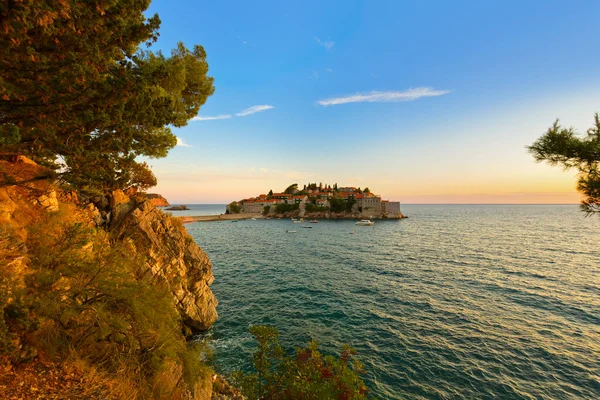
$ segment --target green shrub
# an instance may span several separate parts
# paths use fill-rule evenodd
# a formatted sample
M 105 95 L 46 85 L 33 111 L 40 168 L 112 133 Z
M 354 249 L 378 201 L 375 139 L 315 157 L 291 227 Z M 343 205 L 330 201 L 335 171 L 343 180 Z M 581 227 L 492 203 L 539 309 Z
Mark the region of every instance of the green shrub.
M 285 353 L 278 342 L 278 332 L 275 328 L 266 326 L 251 326 L 250 333 L 257 339 L 258 347 L 253 357 L 253 366 L 255 372 L 248 374 L 237 372 L 232 377 L 235 383 L 250 400 L 257 399 L 367 399 L 367 388 L 360 376 L 363 372 L 363 366 L 356 358 L 356 352 L 348 346 L 344 346 L 338 358 L 328 355 L 324 356 L 319 352 L 317 343 L 313 340 L 306 348 L 297 348 L 295 354 L 290 356 Z
M 306 204 L 306 209 L 305 207 L 306 212 L 326 212 L 330 209 L 324 206 L 319 206 L 314 204 L 308 203 L 310 204 Z
M 341 198 L 332 198 L 328 201 L 330 201 L 330 208 L 332 212 L 349 212 L 351 211 L 353 206 L 356 202 L 356 200 L 351 198 L 349 198 L 345 200 Z
M 276 204 L 275 207 L 275 213 L 279 214 L 283 214 L 283 213 L 292 211 L 300 209 L 299 208 L 299 204 Z
M 230 202 L 228 209 L 231 213 L 240 213 L 241 209 L 240 205 L 236 202 L 235 201 L 231 203 Z

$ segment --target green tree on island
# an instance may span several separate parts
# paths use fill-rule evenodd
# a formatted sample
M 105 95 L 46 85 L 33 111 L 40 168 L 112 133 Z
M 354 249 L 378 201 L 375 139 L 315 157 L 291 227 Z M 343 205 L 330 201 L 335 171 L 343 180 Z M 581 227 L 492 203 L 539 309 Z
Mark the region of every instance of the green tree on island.
M 160 21 L 157 15 L 147 18 L 144 13 L 150 4 L 150 0 L 114 0 L 100 3 L 71 0 L 51 0 L 43 2 L 1 2 L 0 7 L 0 128 L 2 151 L 24 154 L 45 165 L 59 171 L 62 179 L 80 190 L 98 191 L 132 187 L 148 188 L 157 182 L 146 164 L 135 159 L 139 156 L 163 157 L 178 143 L 169 126 L 180 127 L 196 115 L 200 107 L 214 91 L 213 79 L 209 77 L 205 50 L 199 45 L 190 50 L 180 43 L 169 57 L 139 48 L 142 43 L 149 45 L 157 40 Z
M 298 187 L 298 185 L 299 184 L 295 183 L 290 185 L 285 189 L 284 193 L 289 194 L 293 194 L 297 191 Z
M 579 172 L 577 190 L 587 197 L 581 201 L 581 209 L 589 215 L 600 212 L 600 118 L 597 112 L 594 117 L 594 126 L 588 129 L 586 137 L 578 137 L 574 128 L 566 128 L 561 126 L 557 119 L 546 133 L 535 141 L 532 145 L 527 147 L 528 150 L 538 162 L 547 161 L 551 166 L 560 165 L 566 170 L 575 169 Z

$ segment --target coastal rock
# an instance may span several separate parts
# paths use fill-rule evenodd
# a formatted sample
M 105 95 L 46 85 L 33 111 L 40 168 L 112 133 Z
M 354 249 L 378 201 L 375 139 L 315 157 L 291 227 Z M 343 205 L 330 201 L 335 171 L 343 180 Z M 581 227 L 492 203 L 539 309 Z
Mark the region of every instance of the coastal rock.
M 172 218 L 156 208 L 148 200 L 134 206 L 126 216 L 120 215 L 118 223 L 117 236 L 122 239 L 132 236 L 136 236 L 134 252 L 146 255 L 146 265 L 151 274 L 167 283 L 174 297 L 176 306 L 185 325 L 189 327 L 193 332 L 203 331 L 209 328 L 217 319 L 216 307 L 218 303 L 209 286 L 213 282 L 212 265 L 208 257 L 197 245 L 185 230 L 180 222 Z M 125 202 L 126 207 L 131 207 L 132 200 Z M 115 203 L 115 209 L 119 209 L 120 204 Z
M 148 193 L 147 192 L 146 197 L 150 203 L 156 207 L 161 207 L 170 206 L 170 205 L 166 198 L 159 194 L 153 193 Z
M 189 208 L 185 205 L 176 205 L 178 206 L 173 206 L 166 209 L 166 210 L 171 211 L 176 211 L 189 210 Z
M 53 189 L 45 195 L 42 195 L 37 198 L 37 204 L 41 205 L 48 212 L 55 212 L 59 210 L 59 205 L 56 193 Z
M 133 199 L 126 195 L 120 190 L 114 190 L 109 197 L 110 215 L 110 228 L 115 229 L 121 222 L 121 221 L 133 211 L 137 205 L 137 202 Z
M 11 220 L 14 213 L 17 208 L 17 204 L 12 200 L 7 188 L 2 188 L 4 189 L 0 189 L 0 222 L 8 222 Z

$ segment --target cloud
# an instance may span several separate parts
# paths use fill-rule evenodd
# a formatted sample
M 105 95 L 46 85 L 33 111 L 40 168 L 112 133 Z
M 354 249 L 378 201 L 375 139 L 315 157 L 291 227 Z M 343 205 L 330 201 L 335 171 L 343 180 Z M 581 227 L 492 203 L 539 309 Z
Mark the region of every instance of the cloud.
M 328 51 L 332 49 L 335 44 L 335 42 L 333 41 L 322 41 L 317 37 L 315 37 L 316 42 L 320 45 L 326 48 Z
M 241 117 L 253 114 L 274 108 L 274 106 L 270 105 L 257 105 L 245 109 L 240 112 L 235 114 L 237 117 Z M 230 114 L 220 114 L 222 115 L 210 116 L 197 116 L 191 119 L 194 121 L 199 121 L 220 120 L 229 119 L 234 116 Z
M 185 143 L 181 138 L 177 137 L 177 142 L 176 146 L 185 147 L 193 147 L 190 145 Z
M 317 103 L 323 106 L 337 105 L 341 104 L 363 102 L 394 102 L 413 101 L 423 97 L 431 97 L 444 95 L 451 92 L 448 90 L 435 90 L 431 88 L 423 87 L 419 88 L 413 88 L 403 91 L 374 91 L 366 93 L 359 93 L 351 95 L 320 100 Z
M 331 73 L 333 70 L 331 68 L 327 68 L 326 67 L 325 72 Z
M 232 115 L 226 114 L 222 114 L 224 115 L 210 116 L 197 116 L 192 118 L 192 121 L 199 121 L 218 120 L 228 119 L 232 118 Z
M 270 105 L 256 105 L 243 110 L 241 112 L 237 113 L 236 112 L 236 116 L 241 117 L 254 114 L 256 113 L 274 108 L 274 106 Z

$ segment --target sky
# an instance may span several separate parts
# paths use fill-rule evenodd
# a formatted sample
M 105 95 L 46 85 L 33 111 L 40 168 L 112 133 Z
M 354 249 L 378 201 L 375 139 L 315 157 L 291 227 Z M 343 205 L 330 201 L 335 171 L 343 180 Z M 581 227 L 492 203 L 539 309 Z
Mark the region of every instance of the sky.
M 526 149 L 557 119 L 583 133 L 592 125 L 594 112 L 600 111 L 599 1 L 349 1 L 224 1 L 214 2 L 153 0 L 147 15 L 158 13 L 161 19 L 160 37 L 153 49 L 169 53 L 180 41 L 190 48 L 198 44 L 204 47 L 216 90 L 196 116 L 183 128 L 172 129 L 179 143 L 166 158 L 148 160 L 160 184 L 150 191 L 160 193 L 172 203 L 225 203 L 272 191 L 283 191 L 289 184 L 316 182 L 368 188 L 386 199 L 408 203 L 579 203 L 575 172 L 536 163 Z

